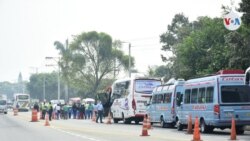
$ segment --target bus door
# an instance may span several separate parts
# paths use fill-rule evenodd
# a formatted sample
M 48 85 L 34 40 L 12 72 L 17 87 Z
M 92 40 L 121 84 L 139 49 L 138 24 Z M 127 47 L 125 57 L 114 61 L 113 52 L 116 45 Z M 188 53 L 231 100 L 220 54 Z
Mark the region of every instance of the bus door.
M 148 107 L 147 111 L 149 114 L 151 118 L 151 121 L 154 122 L 156 121 L 156 108 L 157 94 L 153 94 L 153 95 L 151 99 L 150 105 Z
M 239 121 L 248 121 L 248 124 L 250 124 L 250 87 L 247 85 L 235 85 L 233 86 L 221 86 L 221 94 L 220 99 L 221 97 L 220 112 L 220 116 L 221 120 L 228 120 L 230 121 L 232 117 Z
M 191 98 L 191 89 L 186 89 L 183 96 L 183 102 L 181 102 L 180 107 L 178 109 L 178 114 L 179 120 L 180 120 L 182 124 L 187 124 L 187 120 L 186 120 L 190 114 L 193 114 L 192 110 L 192 106 L 190 102 Z
M 172 96 L 172 102 L 173 100 L 172 105 L 172 110 L 174 115 L 176 115 L 177 110 L 177 106 L 178 107 L 181 105 L 184 88 L 183 85 L 177 85 L 175 89 L 175 92 Z

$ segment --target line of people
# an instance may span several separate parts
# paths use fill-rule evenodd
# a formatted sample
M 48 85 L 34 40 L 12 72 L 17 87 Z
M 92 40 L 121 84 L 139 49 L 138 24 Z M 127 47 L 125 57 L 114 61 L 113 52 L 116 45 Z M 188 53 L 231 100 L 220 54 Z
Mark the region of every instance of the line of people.
M 96 111 L 97 106 L 90 102 L 89 102 L 85 104 L 78 103 L 74 103 L 71 105 L 67 104 L 67 103 L 63 105 L 59 103 L 60 104 L 54 104 L 53 106 L 51 102 L 42 102 L 39 107 L 38 103 L 35 103 L 34 107 L 38 112 L 41 111 L 41 119 L 45 119 L 45 116 L 47 112 L 49 116 L 49 120 L 52 120 L 52 118 L 59 120 L 60 119 L 72 119 L 70 118 L 77 119 L 92 119 L 92 115 L 94 111 Z

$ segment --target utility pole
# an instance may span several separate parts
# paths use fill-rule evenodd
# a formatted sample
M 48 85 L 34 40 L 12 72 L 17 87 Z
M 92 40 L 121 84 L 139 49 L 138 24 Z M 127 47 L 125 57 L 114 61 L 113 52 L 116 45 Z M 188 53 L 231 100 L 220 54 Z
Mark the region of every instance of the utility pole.
M 66 80 L 65 85 L 65 101 L 67 102 L 69 98 L 68 91 L 68 82 Z M 66 50 L 68 50 L 68 38 L 66 41 Z M 68 64 L 67 63 L 67 65 L 68 65 Z
M 60 99 L 60 68 L 59 64 L 60 60 L 60 57 L 45 57 L 45 59 L 52 59 L 57 63 L 58 69 L 58 77 L 57 75 L 58 79 L 57 77 L 58 81 L 57 79 L 58 83 L 58 102 Z M 53 65 L 45 65 L 48 66 L 55 66 Z
M 129 78 L 131 78 L 131 43 L 129 43 Z
M 45 80 L 46 82 L 45 76 L 44 74 L 43 88 L 43 100 L 45 101 L 46 88 L 45 83 L 46 85 Z

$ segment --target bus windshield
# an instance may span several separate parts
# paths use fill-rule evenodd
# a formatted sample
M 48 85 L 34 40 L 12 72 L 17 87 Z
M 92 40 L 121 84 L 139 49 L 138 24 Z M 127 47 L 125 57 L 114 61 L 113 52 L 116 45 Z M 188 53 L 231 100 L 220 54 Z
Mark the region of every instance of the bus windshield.
M 6 105 L 6 100 L 0 100 L 0 105 Z
M 161 85 L 161 81 L 160 80 L 156 80 L 150 79 L 143 80 L 139 79 L 141 80 L 136 80 L 135 83 L 135 92 L 140 93 L 151 94 L 154 88 L 157 86 Z
M 20 100 L 25 100 L 29 99 L 29 96 L 27 95 L 19 95 L 18 98 Z
M 224 103 L 249 103 L 250 101 L 250 87 L 247 85 L 239 85 L 237 86 L 222 86 L 221 89 L 221 101 Z

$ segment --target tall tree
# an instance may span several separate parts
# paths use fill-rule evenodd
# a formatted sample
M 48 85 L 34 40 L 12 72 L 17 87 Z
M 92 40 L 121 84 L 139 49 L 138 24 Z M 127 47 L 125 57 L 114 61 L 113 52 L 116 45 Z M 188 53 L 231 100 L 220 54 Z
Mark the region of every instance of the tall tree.
M 249 29 L 243 24 L 241 28 L 237 31 L 231 32 L 225 29 L 222 23 L 222 19 L 220 18 L 199 17 L 196 21 L 189 23 L 184 22 L 181 20 L 186 18 L 176 18 L 181 15 L 173 17 L 173 24 L 178 19 L 181 24 L 178 24 L 178 28 L 172 27 L 174 24 L 168 25 L 168 30 L 165 34 L 161 35 L 161 42 L 164 44 L 162 49 L 172 49 L 173 56 L 166 61 L 171 64 L 174 72 L 174 77 L 179 77 L 187 79 L 191 77 L 195 77 L 201 75 L 210 74 L 215 72 L 221 69 L 246 69 L 246 67 L 250 65 L 250 60 L 249 56 L 250 52 L 249 43 Z M 170 36 L 169 32 L 173 38 L 165 38 Z
M 242 21 L 243 19 L 244 24 L 248 25 L 249 27 L 250 23 L 250 1 L 248 0 L 242 0 L 240 4 L 240 8 L 239 9 L 238 8 L 239 12 L 243 12 Z
M 118 43 L 112 42 L 112 38 L 108 34 L 104 33 L 98 33 L 93 31 L 91 32 L 83 32 L 82 34 L 75 36 L 74 40 L 70 44 L 69 48 L 63 47 L 59 42 L 55 42 L 56 47 L 60 51 L 61 59 L 60 65 L 63 73 L 68 75 L 71 80 L 70 81 L 79 87 L 84 88 L 87 93 L 91 94 L 95 94 L 104 78 L 113 78 L 114 73 L 119 67 L 119 69 L 123 68 L 128 71 L 128 64 L 129 56 L 125 55 L 119 48 L 119 44 L 120 46 L 122 42 Z M 132 62 L 132 67 L 134 63 L 134 58 L 131 58 Z

